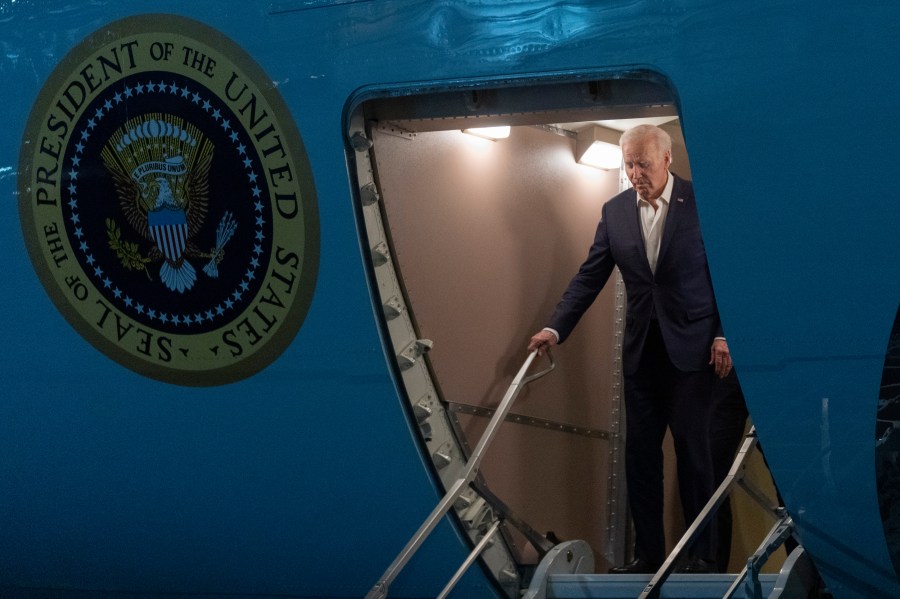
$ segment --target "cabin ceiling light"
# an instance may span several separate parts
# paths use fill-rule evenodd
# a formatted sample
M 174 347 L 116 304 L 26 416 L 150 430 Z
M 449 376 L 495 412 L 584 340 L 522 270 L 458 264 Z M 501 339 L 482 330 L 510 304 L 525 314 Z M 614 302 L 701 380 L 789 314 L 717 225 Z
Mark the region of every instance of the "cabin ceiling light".
M 498 139 L 503 139 L 509 137 L 510 131 L 510 126 L 497 126 L 493 127 L 467 128 L 462 131 L 466 133 L 495 141 Z
M 577 133 L 575 158 L 577 162 L 584 165 L 605 170 L 617 169 L 621 167 L 622 153 L 618 143 L 621 133 L 604 127 L 592 126 L 581 130 Z

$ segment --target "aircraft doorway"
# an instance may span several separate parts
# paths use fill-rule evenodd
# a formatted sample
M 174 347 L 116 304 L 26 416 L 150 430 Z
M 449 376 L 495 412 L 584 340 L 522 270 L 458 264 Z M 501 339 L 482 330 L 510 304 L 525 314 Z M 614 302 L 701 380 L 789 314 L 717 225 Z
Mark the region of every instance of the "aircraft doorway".
M 617 139 L 622 130 L 644 121 L 661 125 L 674 139 L 672 172 L 690 180 L 690 167 L 673 97 L 666 86 L 643 78 L 450 91 L 370 100 L 355 110 L 350 133 L 356 152 L 362 215 L 386 331 L 411 411 L 411 420 L 440 480 L 448 486 L 485 429 L 492 412 L 525 356 L 528 337 L 542 326 L 588 251 L 604 202 L 621 190 L 620 169 L 603 170 L 576 163 L 581 136 Z M 624 287 L 617 276 L 608 283 L 567 343 L 555 350 L 557 370 L 524 390 L 480 467 L 485 485 L 515 515 L 541 534 L 551 531 L 560 539 L 584 539 L 593 549 L 598 573 L 623 560 L 630 542 L 624 484 L 623 416 L 618 346 L 624 324 Z M 514 527 L 506 526 L 508 555 L 485 555 L 485 561 L 503 586 L 511 559 L 517 566 L 537 562 L 536 548 Z M 475 542 L 496 515 L 496 508 L 472 494 L 456 513 Z M 669 460 L 666 478 L 666 516 L 671 549 L 684 529 L 675 486 L 674 460 Z M 510 124 L 509 136 L 493 141 L 462 132 L 466 128 Z M 732 555 L 750 555 L 771 522 L 755 515 L 757 528 Z

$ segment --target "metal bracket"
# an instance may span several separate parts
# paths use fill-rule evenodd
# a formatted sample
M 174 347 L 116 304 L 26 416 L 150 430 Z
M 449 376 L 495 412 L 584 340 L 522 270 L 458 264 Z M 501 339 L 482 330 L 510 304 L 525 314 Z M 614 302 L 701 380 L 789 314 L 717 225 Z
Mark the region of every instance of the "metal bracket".
M 376 267 L 386 264 L 390 261 L 390 252 L 386 242 L 382 241 L 371 249 L 371 253 L 373 262 Z
M 356 131 L 350 138 L 350 143 L 354 150 L 358 152 L 362 152 L 367 151 L 374 145 L 372 141 L 366 137 L 362 131 Z
M 467 529 L 471 529 L 482 530 L 487 528 L 494 519 L 494 512 L 491 506 L 486 502 L 484 498 L 479 497 L 459 515 L 459 519 Z
M 380 195 L 374 182 L 370 182 L 360 187 L 360 195 L 362 206 L 369 206 L 377 203 L 380 199 Z
M 421 424 L 427 420 L 431 416 L 433 412 L 432 408 L 427 404 L 427 397 L 419 401 L 413 408 L 414 413 L 417 423 Z
M 445 468 L 453 462 L 453 458 L 449 451 L 449 444 L 443 448 L 436 451 L 432 454 L 432 461 L 435 467 L 439 470 Z
M 426 339 L 418 339 L 409 344 L 398 356 L 398 362 L 401 370 L 407 370 L 416 364 L 417 360 L 426 353 L 433 347 L 433 341 Z
M 430 395 L 426 395 L 417 402 L 413 407 L 413 413 L 420 430 L 421 435 L 426 442 L 432 441 L 432 426 L 429 420 L 433 413 L 433 404 Z
M 470 485 L 472 491 L 490 504 L 492 508 L 507 525 L 511 525 L 519 531 L 538 553 L 541 559 L 554 548 L 554 542 L 539 533 L 517 515 L 487 487 L 483 480 L 476 478 Z M 462 509 L 470 505 L 471 501 L 461 507 L 457 505 L 457 509 Z M 459 499 L 466 498 L 465 493 Z
M 536 569 L 528 589 L 521 599 L 547 599 L 547 584 L 550 576 L 558 574 L 577 574 L 594 572 L 594 555 L 588 544 L 580 539 L 561 543 L 548 552 Z
M 403 310 L 403 303 L 395 296 L 393 296 L 383 304 L 383 312 L 387 320 L 393 320 L 402 314 Z

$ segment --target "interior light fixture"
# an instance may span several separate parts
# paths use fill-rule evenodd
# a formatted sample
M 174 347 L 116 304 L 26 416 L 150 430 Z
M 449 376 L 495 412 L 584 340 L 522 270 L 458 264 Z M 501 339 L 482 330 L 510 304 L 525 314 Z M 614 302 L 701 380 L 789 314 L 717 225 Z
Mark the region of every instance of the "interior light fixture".
M 509 137 L 510 131 L 510 126 L 496 126 L 492 127 L 467 128 L 463 130 L 463 132 L 480 137 L 496 141 L 498 139 L 503 139 Z
M 618 143 L 620 132 L 598 126 L 590 126 L 577 132 L 575 157 L 577 162 L 584 165 L 605 170 L 617 169 L 621 167 L 622 153 Z

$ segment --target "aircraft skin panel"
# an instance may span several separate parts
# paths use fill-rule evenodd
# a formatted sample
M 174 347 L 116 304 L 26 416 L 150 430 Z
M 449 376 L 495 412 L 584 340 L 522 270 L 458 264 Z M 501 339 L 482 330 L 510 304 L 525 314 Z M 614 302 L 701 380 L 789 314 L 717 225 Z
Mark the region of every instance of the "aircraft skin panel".
M 900 596 L 878 511 L 873 434 L 878 387 L 898 299 L 898 203 L 882 199 L 900 176 L 900 168 L 887 157 L 899 128 L 892 116 L 900 82 L 887 72 L 899 48 L 889 26 L 900 16 L 894 3 L 812 3 L 626 2 L 287 2 L 261 3 L 184 2 L 74 3 L 48 0 L 0 3 L 0 96 L 8 134 L 0 149 L 0 245 L 4 270 L 0 461 L 0 591 L 163 593 L 359 597 L 370 588 L 442 494 L 419 454 L 380 335 L 348 175 L 345 114 L 361 90 L 395 87 L 418 90 L 523 77 L 588 76 L 646 69 L 671 82 L 679 104 L 714 282 L 729 341 L 770 467 L 808 549 L 836 598 Z M 43 289 L 26 250 L 19 211 L 20 142 L 32 107 L 56 65 L 85 38 L 119 18 L 163 12 L 195 19 L 229 37 L 271 77 L 301 135 L 316 189 L 320 243 L 314 294 L 303 324 L 279 357 L 251 377 L 221 385 L 195 387 L 161 382 L 131 371 L 96 349 L 67 322 Z M 454 527 L 444 522 L 392 587 L 392 598 L 435 596 L 468 551 Z M 492 581 L 476 567 L 464 577 L 454 597 L 500 597 Z
M 303 51 L 288 54 L 265 43 L 294 37 L 292 27 L 266 15 L 265 6 L 236 14 L 218 2 L 186 3 L 172 11 L 214 25 L 245 48 L 278 83 L 301 132 L 314 167 L 330 164 L 316 180 L 323 243 L 317 290 L 306 321 L 288 350 L 262 373 L 231 385 L 200 389 L 165 384 L 136 375 L 101 355 L 74 332 L 48 300 L 27 259 L 15 207 L 18 142 L 3 145 L 3 194 L 10 199 L 2 239 L 15 275 L 3 308 L 16 315 L 3 326 L 12 339 L 41 339 L 54 354 L 3 347 L 4 376 L 12 402 L 3 402 L 3 491 L 0 588 L 48 593 L 54 590 L 148 593 L 245 594 L 249 596 L 361 596 L 383 570 L 383 547 L 400 547 L 438 495 L 423 467 L 398 401 L 374 322 L 347 183 L 340 110 L 354 86 L 290 92 L 290 83 L 326 77 L 330 62 L 319 56 L 298 69 L 298 58 L 314 44 L 299 44 Z M 156 13 L 161 7 L 150 2 L 82 8 L 63 3 L 44 2 L 49 15 L 38 27 L 46 36 L 27 36 L 27 23 L 37 16 L 27 7 L 4 5 L 3 40 L 15 40 L 3 69 L 10 81 L 3 94 L 17 123 L 17 138 L 44 79 L 72 46 L 104 24 L 133 14 Z M 392 590 L 398 597 L 432 597 L 451 573 L 444 561 L 461 561 L 467 552 L 450 526 L 444 523 Z M 476 568 L 459 586 L 474 596 L 495 596 L 491 586 Z M 298 115 L 318 115 L 304 123 Z M 274 60 L 259 60 L 267 51 Z M 316 317 L 323 308 L 331 317 Z
M 688 81 L 679 86 L 698 197 L 728 192 L 728 201 L 703 203 L 701 211 L 717 296 L 748 402 L 772 473 L 799 528 L 801 541 L 813 554 L 823 545 L 830 546 L 816 562 L 826 580 L 839 571 L 847 577 L 850 596 L 892 596 L 897 582 L 891 562 L 871 559 L 884 545 L 874 478 L 873 407 L 870 400 L 880 380 L 898 296 L 896 261 L 883 258 L 897 253 L 897 210 L 874 223 L 865 202 L 871 191 L 865 177 L 845 177 L 839 159 L 853 170 L 865 147 L 878 147 L 894 126 L 868 128 L 852 121 L 863 110 L 877 115 L 888 108 L 883 97 L 865 99 L 878 73 L 852 67 L 838 49 L 872 25 L 839 6 L 810 15 L 790 11 L 774 30 L 785 68 L 762 67 L 762 78 L 730 77 L 736 87 L 718 88 L 700 102 L 720 103 L 733 92 L 737 99 L 721 106 L 740 115 L 727 135 L 704 134 L 689 118 L 693 87 Z M 817 31 L 831 40 L 814 67 L 803 58 L 814 42 L 802 32 L 804 19 L 815 19 Z M 894 50 L 867 37 L 860 52 L 869 56 L 886 56 Z M 738 35 L 749 39 L 765 34 L 765 23 L 751 19 Z M 765 173 L 763 186 L 755 185 L 756 173 Z M 822 162 L 821 172 L 811 165 L 817 155 Z M 777 272 L 775 278 L 763 279 L 762 271 Z M 738 273 L 738 280 L 731 284 L 723 282 Z M 746 286 L 740 280 L 762 284 Z

